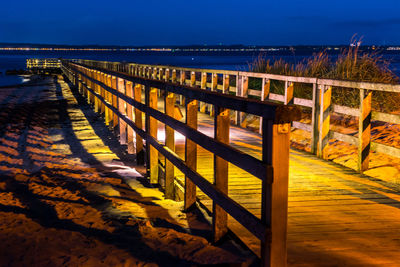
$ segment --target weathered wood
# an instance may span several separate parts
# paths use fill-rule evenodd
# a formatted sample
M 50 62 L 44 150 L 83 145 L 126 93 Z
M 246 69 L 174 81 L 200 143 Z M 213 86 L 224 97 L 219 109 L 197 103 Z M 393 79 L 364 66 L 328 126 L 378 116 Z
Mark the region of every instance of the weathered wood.
M 207 86 L 207 74 L 206 72 L 202 72 L 201 75 L 201 81 L 200 88 L 205 90 Z M 205 113 L 206 111 L 206 103 L 202 102 L 200 102 L 200 112 Z
M 230 80 L 230 76 L 228 74 L 224 74 L 223 77 L 223 85 L 222 90 L 224 94 L 229 93 Z
M 111 88 L 106 88 L 127 102 L 163 123 L 167 124 L 171 127 L 185 135 L 191 136 L 191 139 L 211 152 L 222 157 L 255 176 L 263 179 L 265 173 L 265 169 L 257 159 L 235 149 L 218 142 L 204 134 L 194 130 L 182 123 L 169 117 L 158 111 L 153 109 L 149 109 L 144 105 L 131 99 L 130 99 Z M 278 120 L 283 122 L 292 115 L 289 114 L 299 114 L 298 108 L 294 106 L 279 106 L 276 110 L 275 115 Z
M 197 144 L 188 138 L 185 138 L 185 161 L 187 166 L 194 171 L 198 170 L 197 169 Z M 186 111 L 186 125 L 197 131 L 198 123 L 198 116 L 197 112 L 198 108 L 198 101 L 194 100 L 187 99 L 185 107 Z M 195 204 L 196 198 L 196 187 L 195 185 L 188 176 L 185 176 L 185 181 L 184 204 L 184 209 L 187 210 L 191 208 Z
M 135 154 L 134 132 L 132 128 L 132 127 L 127 127 L 127 152 L 130 154 Z M 128 81 L 126 83 L 126 96 L 133 99 L 134 95 L 132 82 Z M 134 121 L 133 116 L 133 106 L 128 103 L 126 103 L 126 108 L 127 112 L 126 113 L 129 119 L 133 121 Z
M 240 96 L 246 98 L 248 97 L 248 85 L 249 79 L 247 76 L 243 76 L 241 81 L 242 83 L 241 85 Z M 247 126 L 247 122 L 245 121 L 247 114 L 243 112 L 240 112 L 239 115 L 239 122 L 241 126 L 245 128 Z
M 294 84 L 295 83 L 286 81 L 285 84 L 285 99 L 284 104 L 286 105 L 295 103 L 294 102 Z
M 168 199 L 175 199 L 174 184 L 174 166 L 167 158 L 165 161 L 165 197 Z M 164 101 L 165 109 L 165 113 L 167 116 L 174 117 L 175 105 L 175 95 L 172 93 L 166 93 Z M 165 144 L 171 151 L 175 151 L 175 143 L 174 132 L 173 128 L 169 127 L 170 126 L 165 125 Z
M 225 109 L 222 109 L 217 106 L 215 109 L 214 130 L 214 135 L 215 139 L 222 143 L 229 144 L 229 127 L 230 121 L 229 114 L 229 110 Z M 228 192 L 228 162 L 222 158 L 214 155 L 214 184 L 222 193 L 227 194 Z M 227 221 L 228 217 L 227 212 L 214 201 L 213 204 L 213 237 L 215 242 L 221 239 L 227 232 Z
M 212 78 L 211 89 L 210 87 L 211 91 L 217 92 L 215 91 L 217 91 L 218 83 L 218 76 L 215 72 L 213 75 L 212 73 Z M 210 116 L 214 116 L 214 110 L 213 105 L 207 105 L 209 106 L 209 110 Z
M 112 118 L 112 114 L 110 109 L 106 107 L 105 121 L 106 125 L 110 126 Z M 107 85 L 108 87 L 112 87 L 112 80 L 111 75 L 107 75 Z M 106 94 L 106 101 L 109 103 L 111 103 L 110 99 L 111 95 L 111 93 L 107 91 Z
M 288 182 L 289 174 L 290 124 L 279 124 L 268 121 L 264 127 L 263 140 L 263 159 L 266 165 L 272 163 L 273 171 L 273 184 L 263 183 L 262 221 L 268 226 L 270 226 L 270 237 L 268 234 L 262 242 L 262 253 L 263 257 L 262 262 L 263 266 L 287 266 L 287 225 L 288 203 Z
M 119 139 L 120 143 L 124 145 L 127 144 L 127 126 L 125 122 L 120 118 L 118 119 L 119 131 Z M 118 91 L 123 94 L 124 94 L 125 96 L 126 92 L 125 80 L 118 78 L 117 79 L 118 87 Z M 118 109 L 121 114 L 126 115 L 127 115 L 126 107 L 125 105 L 126 103 L 120 98 L 118 98 Z
M 172 83 L 177 83 L 177 76 L 176 69 L 173 69 L 172 74 L 172 75 L 171 79 Z
M 119 119 L 115 112 L 113 112 L 112 117 L 112 128 L 114 131 L 116 127 L 117 127 Z M 112 104 L 114 108 L 118 109 L 118 98 L 116 95 L 112 94 L 111 97 Z M 112 76 L 112 88 L 116 90 L 118 90 L 117 76 Z
M 313 154 L 317 154 L 319 138 L 319 131 L 320 103 L 321 91 L 317 84 L 313 84 L 312 99 L 313 102 L 311 124 L 312 129 L 311 136 L 311 153 Z
M 158 152 L 156 148 L 146 143 L 146 148 L 148 156 L 148 169 L 149 173 L 150 183 L 154 184 L 158 183 Z M 151 108 L 157 109 L 157 101 L 158 97 L 156 88 L 151 88 L 145 87 L 146 97 L 146 105 Z M 151 117 L 150 115 L 146 114 L 146 130 L 153 138 L 157 139 L 157 130 L 158 132 L 157 120 Z
M 182 70 L 180 72 L 180 83 L 181 85 L 185 85 L 186 81 L 186 71 Z M 182 94 L 179 94 L 179 104 L 182 105 L 185 103 L 182 101 L 184 101 L 183 96 Z
M 135 147 L 136 145 L 136 158 L 137 164 L 141 165 L 144 164 L 144 150 L 142 137 L 136 132 L 135 141 L 136 139 Z M 142 112 L 137 108 L 136 107 L 134 111 L 135 115 L 135 123 L 136 127 L 141 129 L 143 128 L 142 119 Z M 134 89 L 134 100 L 141 102 L 142 87 L 143 86 L 139 84 L 135 84 Z
M 336 105 L 332 105 L 332 111 L 336 113 L 344 114 L 345 115 L 349 115 L 357 117 L 359 116 L 359 109 L 344 106 Z
M 374 111 L 372 111 L 372 120 L 374 120 L 386 122 L 396 124 L 400 124 L 400 115 L 394 114 L 390 114 Z
M 318 151 L 317 155 L 322 158 L 326 160 L 326 153 L 325 151 L 328 144 L 330 127 L 330 119 L 331 101 L 332 87 L 325 87 L 321 89 L 320 117 L 319 124 L 319 136 Z
M 264 101 L 268 99 L 270 92 L 270 80 L 268 79 L 263 78 L 262 81 L 261 102 L 262 101 Z M 262 134 L 263 124 L 263 119 L 261 116 L 260 119 L 259 133 Z
M 360 88 L 360 102 L 359 125 L 359 132 L 358 137 L 359 141 L 358 146 L 358 169 L 361 173 L 368 170 L 369 164 L 369 160 L 371 144 L 371 105 L 372 91 L 366 91 Z

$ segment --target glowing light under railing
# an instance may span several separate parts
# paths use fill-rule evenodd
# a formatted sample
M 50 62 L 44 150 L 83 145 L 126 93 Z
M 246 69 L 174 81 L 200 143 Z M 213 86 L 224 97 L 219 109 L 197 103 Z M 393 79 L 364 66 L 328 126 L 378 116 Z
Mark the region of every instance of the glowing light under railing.
M 174 134 L 175 140 L 175 142 L 181 142 L 185 141 L 185 136 L 180 133 L 176 131 L 175 132 L 175 136 Z M 161 142 L 165 142 L 165 132 L 164 130 L 162 131 L 158 131 L 157 136 L 157 140 Z

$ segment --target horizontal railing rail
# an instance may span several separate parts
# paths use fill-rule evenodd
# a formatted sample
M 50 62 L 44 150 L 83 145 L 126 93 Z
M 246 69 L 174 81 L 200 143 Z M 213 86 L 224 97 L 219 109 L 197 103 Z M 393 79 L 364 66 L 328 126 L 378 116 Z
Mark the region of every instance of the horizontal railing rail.
M 389 145 L 371 141 L 371 119 L 396 124 L 400 124 L 400 115 L 373 111 L 371 105 L 374 92 L 400 93 L 400 85 L 365 82 L 348 81 L 307 77 L 301 77 L 239 71 L 189 68 L 170 66 L 84 60 L 74 60 L 74 61 L 88 66 L 97 67 L 139 77 L 150 78 L 166 81 L 173 81 L 183 85 L 197 86 L 205 91 L 215 91 L 247 98 L 254 98 L 263 101 L 273 100 L 285 104 L 294 104 L 311 110 L 311 123 L 306 123 L 299 121 L 294 121 L 291 126 L 311 133 L 311 152 L 323 158 L 327 158 L 326 149 L 331 138 L 350 143 L 358 147 L 358 168 L 361 173 L 369 169 L 369 157 L 371 150 L 393 156 L 400 157 L 400 149 Z M 334 130 L 330 127 L 330 115 L 333 111 L 338 114 L 350 115 L 359 118 L 358 136 L 341 133 Z M 354 108 L 332 104 L 332 92 L 337 88 L 356 89 L 360 91 L 359 108 Z M 294 97 L 294 92 L 299 84 L 307 84 L 313 89 L 309 99 Z M 247 111 L 235 111 L 235 123 L 243 127 L 247 127 Z M 281 94 L 271 92 L 271 80 L 283 83 L 283 89 Z M 201 102 L 199 111 L 212 113 L 212 106 Z M 261 83 L 261 88 L 250 88 L 249 79 L 258 79 Z M 259 131 L 262 132 L 262 116 L 260 116 Z M 179 101 L 183 103 L 183 97 Z
M 45 58 L 47 59 L 27 59 L 26 63 L 28 69 L 34 69 L 36 68 L 41 69 L 59 69 L 61 66 L 61 60 L 59 59 L 51 59 Z
M 105 122 L 113 128 L 119 129 L 121 143 L 128 143 L 128 151 L 134 140 L 132 129 L 136 135 L 136 154 L 138 158 L 144 155 L 142 143 L 145 140 L 146 162 L 150 183 L 160 183 L 160 175 L 158 171 L 159 153 L 166 158 L 164 166 L 165 194 L 167 198 L 173 198 L 174 184 L 174 165 L 185 175 L 185 191 L 184 204 L 186 210 L 194 204 L 196 194 L 195 185 L 213 200 L 213 224 L 214 242 L 227 233 L 227 215 L 229 214 L 262 242 L 263 265 L 285 266 L 286 262 L 286 240 L 282 237 L 286 235 L 289 146 L 289 127 L 291 121 L 300 117 L 300 110 L 294 106 L 289 106 L 199 89 L 191 85 L 179 84 L 176 79 L 157 79 L 154 75 L 143 77 L 116 69 L 111 69 L 84 61 L 76 61 L 72 62 L 63 60 L 61 68 L 64 74 L 99 112 L 105 115 Z M 262 145 L 262 160 L 238 150 L 229 145 L 229 110 L 256 115 L 263 118 Z M 228 162 L 233 164 L 262 180 L 262 216 L 258 218 L 230 197 L 228 193 Z M 214 154 L 214 184 L 210 182 L 196 171 L 197 144 Z M 212 107 L 214 119 L 214 139 L 197 130 L 197 120 L 198 100 Z M 185 123 L 175 118 L 173 114 L 176 94 L 185 99 Z M 175 152 L 174 130 L 185 136 L 185 159 L 181 159 Z M 157 120 L 165 125 L 165 145 L 157 140 Z M 158 97 L 162 93 L 164 101 L 164 113 L 157 109 Z M 142 113 L 145 114 L 145 130 L 143 130 Z M 145 104 L 141 99 L 144 90 Z

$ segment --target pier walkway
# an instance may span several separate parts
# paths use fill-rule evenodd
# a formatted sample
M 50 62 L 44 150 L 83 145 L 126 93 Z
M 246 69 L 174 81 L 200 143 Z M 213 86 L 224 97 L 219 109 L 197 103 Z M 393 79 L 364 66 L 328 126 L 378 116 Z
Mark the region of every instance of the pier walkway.
M 399 266 L 400 260 L 400 186 L 389 183 L 360 174 L 355 171 L 331 162 L 326 161 L 306 152 L 291 149 L 290 154 L 288 217 L 288 266 Z M 261 184 L 259 180 L 231 164 L 229 168 L 229 195 L 257 216 L 261 214 Z M 261 154 L 261 135 L 242 128 L 231 126 L 231 145 L 258 158 Z M 260 243 L 238 223 L 230 217 L 229 224 L 230 229 L 240 237 L 246 245 L 259 255 Z M 211 181 L 213 177 L 212 154 L 199 147 L 198 156 L 198 172 Z M 211 136 L 213 135 L 213 119 L 208 115 L 199 113 L 199 130 Z M 198 189 L 198 199 L 210 212 L 212 209 L 212 201 Z M 177 143 L 177 153 L 183 153 L 183 142 Z M 163 126 L 158 129 L 163 132 Z M 183 178 L 183 174 L 177 176 Z
M 71 62 L 63 61 L 63 73 L 94 108 L 98 113 L 104 113 L 106 125 L 118 132 L 121 144 L 127 144 L 133 154 L 132 145 L 136 145 L 137 158 L 142 154 L 143 146 L 138 141 L 144 140 L 149 181 L 163 189 L 167 198 L 175 198 L 178 190 L 183 189 L 184 209 L 192 207 L 194 197 L 212 216 L 214 241 L 220 240 L 229 229 L 261 258 L 264 266 L 305 266 L 396 266 L 400 260 L 400 187 L 394 184 L 360 174 L 368 167 L 370 144 L 370 94 L 360 89 L 362 122 L 360 128 L 360 173 L 321 159 L 326 157 L 326 146 L 329 136 L 330 88 L 321 93 L 320 136 L 316 135 L 312 127 L 314 141 L 320 140 L 314 148 L 320 157 L 296 150 L 289 150 L 289 123 L 295 121 L 297 126 L 304 127 L 296 121 L 300 119 L 296 107 L 285 101 L 285 105 L 232 96 L 223 92 L 210 92 L 196 87 L 196 72 L 192 72 L 189 87 L 186 83 L 186 71 L 180 73 L 181 83 L 177 83 L 176 74 L 168 72 L 164 80 L 165 69 L 131 66 L 127 64 L 100 62 Z M 233 111 L 234 121 L 243 126 L 245 112 L 262 118 L 262 130 L 260 134 L 230 124 L 232 117 L 229 111 Z M 178 102 L 185 105 L 183 117 L 176 116 L 176 109 L 184 109 L 176 105 L 175 95 L 185 97 Z M 293 99 L 293 84 L 285 83 L 285 98 L 292 91 Z M 218 89 L 218 75 L 213 73 L 211 87 Z M 207 75 L 202 74 L 201 84 L 207 84 Z M 204 111 L 208 109 L 212 116 L 196 111 Z M 382 146 L 376 146 L 387 151 L 395 151 Z M 223 75 L 224 89 L 229 87 L 229 78 L 226 87 Z

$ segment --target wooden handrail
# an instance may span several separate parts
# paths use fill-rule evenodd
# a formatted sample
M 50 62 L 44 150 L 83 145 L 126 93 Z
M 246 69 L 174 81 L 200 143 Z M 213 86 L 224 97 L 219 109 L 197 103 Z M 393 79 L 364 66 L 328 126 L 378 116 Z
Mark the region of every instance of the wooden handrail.
M 158 162 L 158 153 L 162 153 L 166 160 L 183 172 L 186 177 L 212 199 L 214 204 L 213 214 L 214 236 L 214 242 L 226 234 L 227 226 L 226 214 L 229 214 L 256 236 L 262 242 L 263 266 L 286 266 L 286 241 L 281 238 L 286 235 L 289 146 L 289 124 L 291 119 L 298 119 L 300 115 L 299 109 L 293 106 L 286 106 L 270 102 L 265 102 L 238 97 L 215 92 L 210 92 L 189 86 L 177 84 L 165 81 L 163 75 L 157 77 L 164 80 L 156 80 L 155 72 L 152 79 L 130 75 L 122 72 L 87 66 L 80 64 L 62 61 L 62 70 L 65 75 L 79 90 L 95 108 L 100 112 L 104 110 L 109 126 L 117 124 L 120 128 L 129 127 L 146 141 L 147 161 L 147 168 L 152 169 Z M 230 146 L 227 140 L 229 129 L 229 119 L 224 115 L 229 108 L 239 111 L 263 116 L 263 156 L 261 161 Z M 187 121 L 183 123 L 173 117 L 168 109 L 167 105 L 175 105 L 166 97 L 164 98 L 166 109 L 165 113 L 158 111 L 152 102 L 157 101 L 157 90 L 164 91 L 165 95 L 172 94 L 180 94 L 185 96 L 187 110 L 191 100 L 201 101 L 214 106 L 215 114 L 215 136 L 211 138 L 198 131 Z M 186 136 L 186 140 L 201 146 L 213 153 L 216 166 L 221 166 L 214 172 L 216 184 L 210 183 L 196 171 L 195 166 L 190 164 L 189 158 L 183 160 L 173 151 L 174 143 L 172 138 L 165 145 L 159 143 L 153 130 L 157 130 L 156 124 L 151 126 L 151 120 L 162 122 L 172 130 L 166 131 L 167 139 L 172 137 L 175 129 Z M 258 218 L 228 196 L 227 185 L 228 178 L 227 167 L 224 162 L 230 162 L 262 180 L 262 218 Z M 126 109 L 129 106 L 146 114 L 146 131 L 138 126 Z M 144 88 L 146 101 L 144 105 L 136 93 L 135 99 L 126 93 L 126 88 Z M 166 198 L 174 185 L 170 182 L 165 184 Z M 150 173 L 150 181 L 157 181 L 155 171 Z M 173 174 L 173 168 L 168 170 L 166 164 L 165 176 Z M 193 197 L 188 196 L 185 200 L 190 201 Z M 189 190 L 190 194 L 195 194 L 195 190 Z M 195 118 L 190 115 L 186 120 Z M 153 147 L 157 153 L 151 153 Z M 187 142 L 186 149 L 191 149 Z M 274 192 L 280 192 L 278 197 Z M 127 87 L 127 83 L 133 84 Z M 286 191 L 286 195 L 281 193 Z

